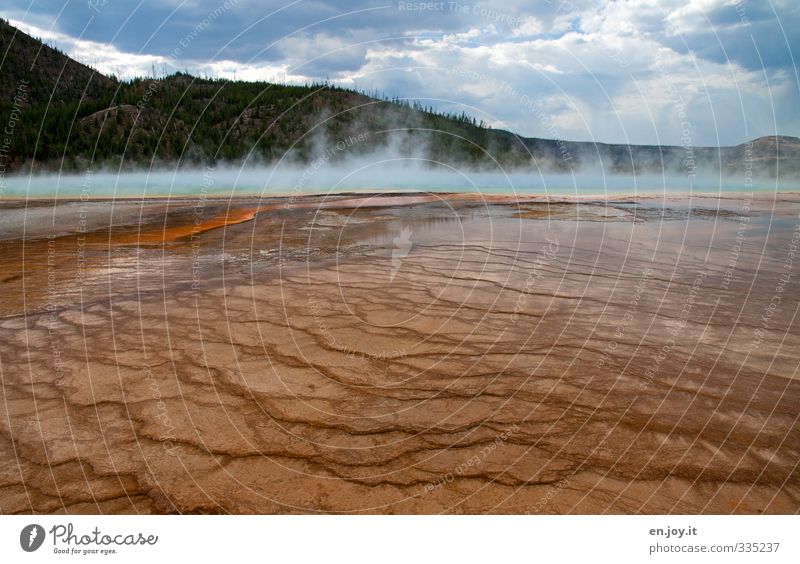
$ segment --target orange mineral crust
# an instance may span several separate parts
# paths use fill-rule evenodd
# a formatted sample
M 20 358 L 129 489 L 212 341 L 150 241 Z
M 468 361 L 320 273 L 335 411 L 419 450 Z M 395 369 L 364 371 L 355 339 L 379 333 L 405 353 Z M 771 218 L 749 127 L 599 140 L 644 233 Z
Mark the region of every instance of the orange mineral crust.
M 795 195 L 753 201 L 713 198 L 566 200 L 449 194 L 345 194 L 325 197 L 72 203 L 26 205 L 4 201 L 0 226 L 0 453 L 0 512 L 5 513 L 796 513 L 800 511 L 799 326 L 795 315 L 800 295 L 797 253 L 800 223 Z
M 223 211 L 208 219 L 196 218 L 193 222 L 160 228 L 150 228 L 134 233 L 123 233 L 111 238 L 110 245 L 156 245 L 173 242 L 185 238 L 197 236 L 207 231 L 254 220 L 260 208 L 245 208 Z

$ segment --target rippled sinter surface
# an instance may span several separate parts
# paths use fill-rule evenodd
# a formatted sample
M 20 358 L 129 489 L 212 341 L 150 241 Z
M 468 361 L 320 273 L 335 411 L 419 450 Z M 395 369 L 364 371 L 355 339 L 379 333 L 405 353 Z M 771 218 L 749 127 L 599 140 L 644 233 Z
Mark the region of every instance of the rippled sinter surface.
M 800 510 L 800 410 L 797 242 L 800 232 L 796 198 L 752 202 L 708 199 L 575 204 L 433 195 L 408 198 L 355 197 L 114 203 L 46 205 L 5 204 L 0 240 L 1 284 L 0 510 L 4 513 L 271 512 L 796 513 Z M 72 234 L 84 225 L 93 233 Z

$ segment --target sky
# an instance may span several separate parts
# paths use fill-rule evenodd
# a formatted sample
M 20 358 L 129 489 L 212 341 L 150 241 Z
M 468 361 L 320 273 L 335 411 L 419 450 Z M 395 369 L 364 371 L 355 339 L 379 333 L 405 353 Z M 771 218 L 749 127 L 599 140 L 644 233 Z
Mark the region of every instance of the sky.
M 98 70 L 123 78 L 184 71 L 201 76 L 299 83 L 323 80 L 358 89 L 422 101 L 442 111 L 464 112 L 488 123 L 526 136 L 598 142 L 698 146 L 735 145 L 763 135 L 800 135 L 800 81 L 795 57 L 800 58 L 800 3 L 796 0 L 517 0 L 470 2 L 441 2 L 274 0 L 3 0 L 0 16 Z

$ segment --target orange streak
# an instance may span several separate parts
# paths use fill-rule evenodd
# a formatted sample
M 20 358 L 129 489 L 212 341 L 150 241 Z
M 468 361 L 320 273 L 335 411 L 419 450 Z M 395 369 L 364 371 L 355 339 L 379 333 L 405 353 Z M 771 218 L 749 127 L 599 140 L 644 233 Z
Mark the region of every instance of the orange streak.
M 129 244 L 154 245 L 166 243 L 197 235 L 204 232 L 226 226 L 253 220 L 261 209 L 257 207 L 238 210 L 231 210 L 219 214 L 209 219 L 201 221 L 159 229 L 154 229 L 137 233 L 121 234 L 113 238 L 115 243 L 123 245 Z
M 236 209 L 221 213 L 209 219 L 158 229 L 158 228 L 132 233 L 119 234 L 112 237 L 112 242 L 121 245 L 159 245 L 198 235 L 207 231 L 252 220 L 262 211 L 285 208 L 292 209 L 308 209 L 312 208 L 327 209 L 386 207 L 426 203 L 453 197 L 450 195 L 441 196 L 433 195 L 419 195 L 407 196 L 399 194 L 395 196 L 370 196 L 335 199 L 329 201 L 297 202 L 288 204 L 266 205 L 253 208 Z M 539 201 L 541 197 L 520 198 L 515 196 L 485 196 L 469 194 L 465 195 L 459 194 L 456 199 L 471 201 L 501 202 L 530 201 Z

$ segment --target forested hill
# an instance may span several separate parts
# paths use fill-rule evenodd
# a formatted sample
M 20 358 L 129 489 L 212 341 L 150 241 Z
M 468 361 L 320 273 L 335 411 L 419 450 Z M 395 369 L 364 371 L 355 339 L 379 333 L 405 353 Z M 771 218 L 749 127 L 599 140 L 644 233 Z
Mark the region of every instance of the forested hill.
M 489 128 L 467 115 L 446 115 L 414 103 L 380 98 L 326 84 L 295 86 L 271 83 L 203 79 L 180 73 L 157 79 L 122 81 L 101 74 L 0 20 L 0 121 L 6 131 L 0 146 L 0 171 L 9 172 L 47 169 L 79 170 L 106 165 L 134 168 L 163 163 L 209 164 L 215 162 L 274 161 L 283 157 L 307 163 L 345 139 L 367 141 L 346 143 L 346 150 L 331 152 L 332 159 L 365 154 L 388 147 L 402 155 L 412 155 L 455 166 L 525 168 L 563 171 L 588 166 L 602 167 L 605 172 L 661 172 L 664 162 L 671 172 L 720 171 L 741 174 L 751 165 L 754 174 L 775 175 L 779 164 L 781 178 L 800 176 L 800 139 L 789 137 L 769 137 L 755 140 L 752 145 L 722 148 L 696 148 L 599 144 L 518 137 L 510 132 Z

